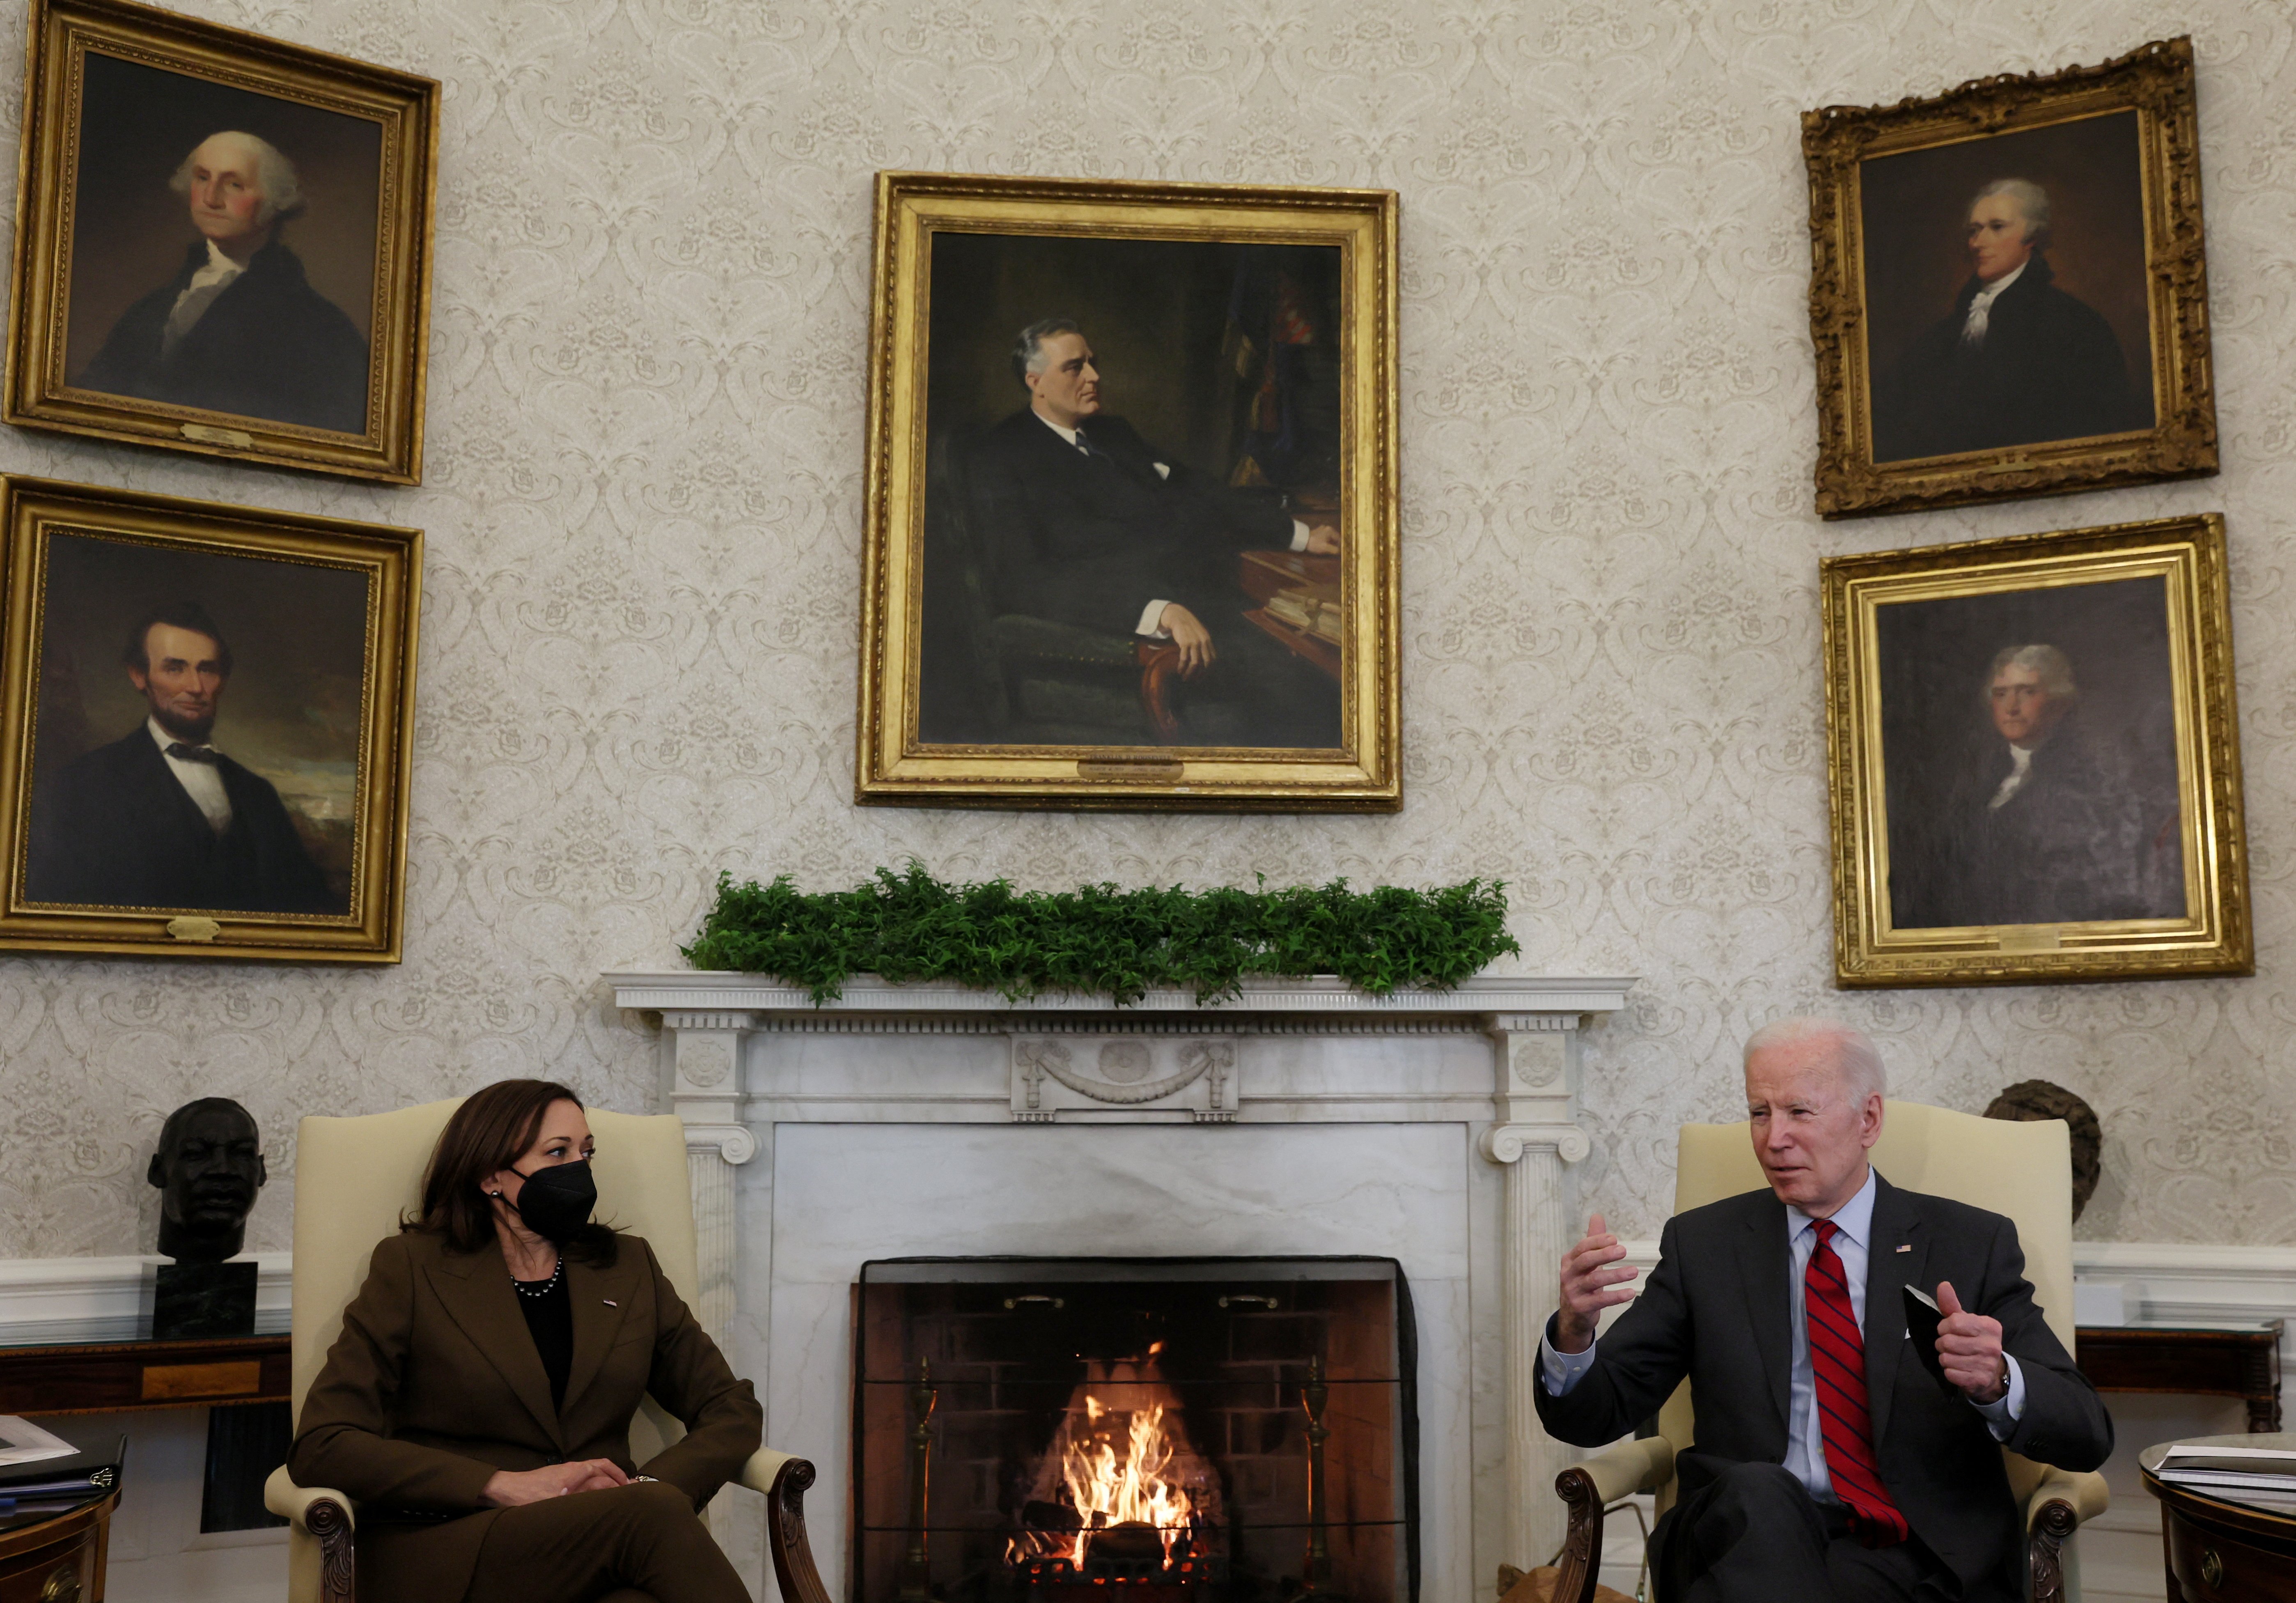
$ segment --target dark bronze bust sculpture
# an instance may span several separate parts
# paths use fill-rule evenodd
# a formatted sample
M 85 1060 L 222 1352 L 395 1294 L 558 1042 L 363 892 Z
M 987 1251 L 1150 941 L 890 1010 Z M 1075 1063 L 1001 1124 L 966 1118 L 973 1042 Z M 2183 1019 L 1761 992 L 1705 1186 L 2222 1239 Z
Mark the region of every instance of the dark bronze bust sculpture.
M 242 1252 L 246 1219 L 268 1176 L 255 1122 L 242 1106 L 228 1098 L 206 1097 L 181 1106 L 168 1116 L 147 1171 L 147 1180 L 164 1193 L 158 1249 L 161 1254 L 185 1263 L 218 1263 Z
M 246 1220 L 268 1174 L 257 1126 L 246 1109 L 229 1098 L 205 1097 L 181 1106 L 168 1117 L 147 1171 L 147 1181 L 163 1192 L 159 1252 L 176 1261 L 157 1271 L 152 1336 L 158 1341 L 252 1334 L 257 1278 L 255 1264 L 228 1262 L 242 1250 Z
M 2000 1093 L 1985 1111 L 1985 1117 L 2020 1121 L 2063 1119 L 2070 1126 L 2073 1218 L 2076 1221 L 2096 1188 L 2101 1174 L 2101 1125 L 2092 1107 L 2077 1094 L 2046 1081 L 2032 1080 L 2012 1085 Z

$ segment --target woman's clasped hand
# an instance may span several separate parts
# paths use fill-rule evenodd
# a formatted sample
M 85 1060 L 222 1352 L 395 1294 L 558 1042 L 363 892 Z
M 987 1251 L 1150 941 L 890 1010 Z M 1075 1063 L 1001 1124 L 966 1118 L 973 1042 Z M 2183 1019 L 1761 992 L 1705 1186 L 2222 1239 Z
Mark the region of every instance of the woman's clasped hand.
M 610 1459 L 595 1459 L 554 1465 L 522 1472 L 497 1471 L 486 1484 L 482 1494 L 488 1502 L 497 1507 L 516 1507 L 568 1494 L 607 1489 L 628 1484 L 630 1477 Z

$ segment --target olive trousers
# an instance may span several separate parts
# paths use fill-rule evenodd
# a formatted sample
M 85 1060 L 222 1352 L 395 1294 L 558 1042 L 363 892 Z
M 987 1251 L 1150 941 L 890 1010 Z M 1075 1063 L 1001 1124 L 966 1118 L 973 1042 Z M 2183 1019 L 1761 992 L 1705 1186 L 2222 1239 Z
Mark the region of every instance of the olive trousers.
M 464 1603 L 750 1603 L 750 1594 L 683 1492 L 666 1483 L 644 1483 L 555 1498 L 506 1509 L 496 1515 L 483 1541 Z

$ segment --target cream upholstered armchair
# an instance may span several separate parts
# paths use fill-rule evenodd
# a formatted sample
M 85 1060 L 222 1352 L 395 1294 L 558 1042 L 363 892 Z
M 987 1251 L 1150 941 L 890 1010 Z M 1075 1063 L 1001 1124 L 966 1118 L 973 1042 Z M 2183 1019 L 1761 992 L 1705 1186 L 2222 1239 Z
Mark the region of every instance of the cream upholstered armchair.
M 2070 1353 L 2074 1349 L 2069 1130 L 2063 1121 L 2009 1122 L 1892 1099 L 1872 1158 L 1875 1167 L 1900 1188 L 1942 1196 L 2005 1215 L 2016 1223 L 2030 1279 L 2047 1325 Z M 1656 1436 L 1615 1444 L 1558 1476 L 1557 1490 L 1568 1506 L 1568 1532 L 1554 1592 L 1555 1603 L 1589 1603 L 1595 1592 L 1605 1506 L 1637 1492 L 1656 1492 L 1660 1512 L 1674 1500 L 1674 1455 L 1693 1443 L 1693 1400 L 1685 1381 L 1661 1409 Z M 2080 1523 L 2103 1511 L 2109 1498 L 2102 1476 L 2042 1466 L 2004 1450 L 2010 1484 L 2024 1506 L 2035 1603 L 2078 1603 L 2078 1587 L 2063 1544 Z M 1685 1125 L 1679 1132 L 1676 1213 L 1766 1186 L 1744 1122 L 1729 1125 Z
M 297 1413 L 340 1328 L 342 1311 L 362 1285 L 373 1246 L 418 1204 L 422 1176 L 437 1139 L 460 1097 L 360 1118 L 303 1118 L 299 1128 L 291 1312 L 292 1399 Z M 676 1116 L 635 1116 L 591 1108 L 586 1114 L 599 1147 L 594 1168 L 599 1191 L 598 1216 L 649 1241 L 664 1272 L 690 1305 L 697 1297 L 698 1269 L 684 1129 Z M 355 1603 L 354 1540 L 357 1510 L 348 1496 L 329 1488 L 296 1486 L 283 1466 L 265 1486 L 267 1508 L 290 1521 L 290 1603 Z M 767 1498 L 767 1540 L 784 1603 L 828 1603 L 808 1544 L 801 1497 L 816 1476 L 811 1462 L 767 1447 L 751 1457 L 738 1479 Z M 631 1428 L 631 1449 L 641 1464 L 684 1429 L 648 1398 Z

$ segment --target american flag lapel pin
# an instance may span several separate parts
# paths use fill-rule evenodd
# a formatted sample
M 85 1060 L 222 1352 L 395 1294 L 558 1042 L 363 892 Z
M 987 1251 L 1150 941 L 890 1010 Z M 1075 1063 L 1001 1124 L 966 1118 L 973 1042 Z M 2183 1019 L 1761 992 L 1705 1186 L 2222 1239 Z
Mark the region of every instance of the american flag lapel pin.
M 1911 1249 L 1910 1244 L 1906 1244 L 1898 1246 L 1895 1249 L 1898 1254 L 1906 1254 L 1910 1253 Z

